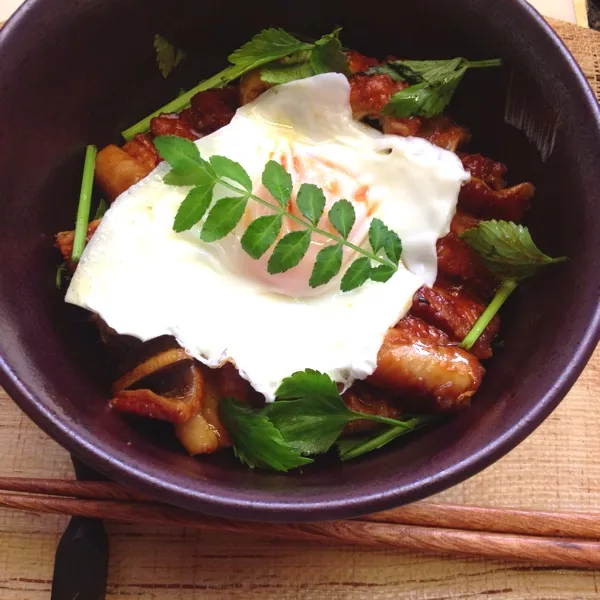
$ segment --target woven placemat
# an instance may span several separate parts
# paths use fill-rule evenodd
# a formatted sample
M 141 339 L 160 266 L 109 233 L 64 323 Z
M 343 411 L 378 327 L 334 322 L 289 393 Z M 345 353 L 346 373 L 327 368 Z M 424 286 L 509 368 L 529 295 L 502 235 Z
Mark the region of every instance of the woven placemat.
M 184 600 L 243 599 L 363 600 L 367 596 L 376 600 L 411 599 L 415 600 L 470 599 L 600 599 L 600 573 L 563 570 L 476 559 L 449 559 L 387 551 L 366 551 L 358 548 L 257 540 L 226 534 L 208 534 L 185 529 L 109 523 L 111 551 L 108 598 Z M 599 510 L 600 502 L 600 349 L 568 397 L 545 423 L 513 452 L 474 478 L 437 496 L 434 501 L 487 506 L 558 510 Z M 41 600 L 49 597 L 56 544 L 68 519 L 61 517 L 20 513 L 0 510 L 0 600 Z M 38 430 L 0 389 L 0 476 L 73 478 L 68 453 Z M 600 34 L 560 22 L 552 22 L 581 64 L 596 93 L 600 98 Z

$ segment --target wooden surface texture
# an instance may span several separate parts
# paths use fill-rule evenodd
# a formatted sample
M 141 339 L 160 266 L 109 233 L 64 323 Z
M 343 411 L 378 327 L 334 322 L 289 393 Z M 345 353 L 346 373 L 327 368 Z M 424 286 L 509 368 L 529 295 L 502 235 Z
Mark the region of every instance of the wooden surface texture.
M 108 600 L 129 599 L 193 600 L 198 599 L 361 600 L 367 597 L 377 600 L 439 600 L 454 599 L 575 600 L 600 598 L 600 572 L 557 569 L 482 559 L 448 559 L 392 550 L 376 551 L 338 545 L 327 547 L 309 543 L 268 541 L 229 534 L 196 531 L 182 527 L 108 524 L 111 549 Z M 433 498 L 435 502 L 559 511 L 600 510 L 600 350 L 585 372 L 561 406 L 531 437 L 500 461 L 472 479 Z M 55 548 L 68 519 L 63 517 L 6 511 L 0 511 L 0 600 L 40 600 L 49 598 Z M 0 476 L 73 478 L 68 454 L 36 428 L 0 390 Z M 578 59 L 595 90 L 600 92 L 600 34 L 561 23 L 553 23 Z

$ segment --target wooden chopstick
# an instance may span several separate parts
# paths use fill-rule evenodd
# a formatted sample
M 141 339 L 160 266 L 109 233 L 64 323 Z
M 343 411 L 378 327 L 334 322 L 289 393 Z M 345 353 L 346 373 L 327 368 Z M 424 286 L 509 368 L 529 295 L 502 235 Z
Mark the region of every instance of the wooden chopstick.
M 108 519 L 124 522 L 184 526 L 203 530 L 220 531 L 291 540 L 303 540 L 325 543 L 347 543 L 356 545 L 501 559 L 530 561 L 554 566 L 600 568 L 600 513 L 561 513 L 508 510 L 433 504 L 423 502 L 354 520 L 304 524 L 261 524 L 208 517 L 157 502 L 148 497 L 113 483 L 9 478 L 0 478 L 0 507 L 39 512 Z
M 600 512 L 577 513 L 504 509 L 423 502 L 417 502 L 406 506 L 383 512 L 364 516 L 358 519 L 364 521 L 500 533 L 506 533 L 532 536 L 565 537 L 588 539 L 600 539 Z M 107 500 L 124 500 L 142 502 L 156 502 L 153 498 L 111 482 L 92 482 L 88 481 L 0 477 L 0 491 L 40 494 L 86 499 Z

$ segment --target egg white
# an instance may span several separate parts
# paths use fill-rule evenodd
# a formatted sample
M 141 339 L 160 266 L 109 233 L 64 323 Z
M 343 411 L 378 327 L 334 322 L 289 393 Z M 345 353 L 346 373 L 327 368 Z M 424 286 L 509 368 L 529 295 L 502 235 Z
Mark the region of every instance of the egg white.
M 339 293 L 339 280 L 313 291 L 306 285 L 311 265 L 302 265 L 280 276 L 267 275 L 264 262 L 254 261 L 241 251 L 239 229 L 219 243 L 205 244 L 199 241 L 200 225 L 180 235 L 172 230 L 174 217 L 189 188 L 166 186 L 162 180 L 169 167 L 165 163 L 114 201 L 84 253 L 66 294 L 66 301 L 99 314 L 116 332 L 132 335 L 145 341 L 165 334 L 174 336 L 190 355 L 212 368 L 231 360 L 246 379 L 271 402 L 282 379 L 296 371 L 311 368 L 325 373 L 346 386 L 373 373 L 385 332 L 407 313 L 417 288 L 434 283 L 437 273 L 436 240 L 448 232 L 461 184 L 469 178 L 456 156 L 421 139 L 387 136 L 352 120 L 349 83 L 343 75 L 325 74 L 275 87 L 247 106 L 240 108 L 229 125 L 195 143 L 205 159 L 216 153 L 240 162 L 258 186 L 266 161 L 279 156 L 298 157 L 307 180 L 300 181 L 301 173 L 289 164 L 296 183 L 313 183 L 335 191 L 326 193 L 329 206 L 342 196 L 353 202 L 359 218 L 354 234 L 363 242 L 371 218 L 378 217 L 401 236 L 404 250 L 401 268 L 386 284 L 370 282 L 350 293 Z M 352 199 L 357 189 L 368 190 L 362 201 Z M 217 185 L 215 199 L 232 193 Z

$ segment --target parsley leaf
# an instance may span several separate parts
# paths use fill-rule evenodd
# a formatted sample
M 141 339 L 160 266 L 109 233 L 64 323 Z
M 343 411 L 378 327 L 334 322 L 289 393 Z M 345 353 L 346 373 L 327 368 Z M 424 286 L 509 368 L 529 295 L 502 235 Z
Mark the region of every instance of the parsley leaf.
M 265 414 L 257 411 L 231 398 L 224 398 L 219 405 L 219 411 L 221 419 L 230 437 L 236 457 L 251 468 L 262 468 L 285 472 L 297 467 L 313 463 L 312 459 L 303 457 L 286 443 L 281 434 Z
M 542 267 L 567 261 L 567 257 L 552 258 L 539 250 L 535 244 L 527 227 L 511 222 L 491 220 L 482 222 L 476 227 L 464 232 L 460 237 L 477 252 L 485 266 L 503 280 L 492 301 L 460 345 L 469 351 L 497 313 L 517 287 L 518 282 L 533 275 Z
M 154 43 L 153 43 L 156 53 L 156 58 L 158 66 L 163 78 L 167 78 L 174 68 L 178 66 L 186 57 L 185 51 L 176 48 L 160 35 L 156 34 L 154 37 Z
M 535 244 L 527 227 L 511 222 L 491 220 L 482 222 L 476 227 L 465 231 L 460 237 L 476 251 L 487 268 L 504 280 L 509 279 L 519 281 L 535 274 L 539 268 L 549 265 L 567 261 L 566 257 L 553 258 L 540 251 Z

